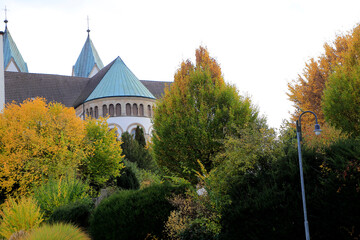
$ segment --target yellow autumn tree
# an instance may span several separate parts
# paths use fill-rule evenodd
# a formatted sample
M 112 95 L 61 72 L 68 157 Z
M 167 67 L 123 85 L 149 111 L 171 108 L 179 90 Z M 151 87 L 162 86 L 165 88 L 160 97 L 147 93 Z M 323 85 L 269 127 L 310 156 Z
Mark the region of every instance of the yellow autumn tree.
M 313 111 L 317 114 L 319 122 L 323 130 L 322 140 L 325 145 L 340 137 L 345 137 L 340 131 L 331 126 L 326 122 L 322 106 L 324 91 L 331 75 L 335 72 L 338 67 L 346 65 L 350 66 L 355 64 L 360 52 L 360 38 L 358 37 L 360 29 L 360 25 L 357 25 L 350 31 L 344 34 L 337 35 L 334 41 L 324 44 L 324 53 L 320 56 L 316 58 L 312 58 L 306 63 L 302 75 L 299 74 L 297 79 L 294 80 L 288 84 L 288 91 L 287 95 L 295 108 L 295 111 L 291 114 L 291 118 L 294 123 L 297 120 L 301 112 L 309 110 Z M 302 117 L 302 123 L 304 136 L 309 139 L 310 145 L 317 145 L 318 141 L 312 137 L 313 133 L 314 119 L 313 115 L 309 114 Z
M 67 174 L 70 171 L 76 170 L 80 162 L 84 155 L 83 146 L 83 140 L 86 134 L 84 121 L 77 117 L 73 108 L 68 108 L 58 103 L 48 103 L 42 98 L 36 98 L 32 100 L 27 100 L 20 104 L 12 103 L 7 105 L 0 117 L 0 190 L 2 195 L 16 195 L 28 193 L 32 187 L 37 186 L 41 181 L 46 180 L 50 176 L 54 177 Z

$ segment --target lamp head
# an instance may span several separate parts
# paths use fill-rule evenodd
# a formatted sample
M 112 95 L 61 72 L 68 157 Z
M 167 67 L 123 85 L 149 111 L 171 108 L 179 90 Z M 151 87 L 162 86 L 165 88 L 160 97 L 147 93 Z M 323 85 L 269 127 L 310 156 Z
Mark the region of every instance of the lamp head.
M 315 126 L 315 130 L 314 131 L 316 135 L 320 135 L 322 130 L 320 129 L 320 125 L 316 123 Z

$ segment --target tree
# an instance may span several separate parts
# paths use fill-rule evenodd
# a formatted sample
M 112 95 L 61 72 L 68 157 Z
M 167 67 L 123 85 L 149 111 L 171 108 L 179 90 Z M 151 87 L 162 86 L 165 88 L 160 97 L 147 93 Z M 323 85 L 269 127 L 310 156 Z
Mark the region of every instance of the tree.
M 317 113 L 319 124 L 324 125 L 324 118 L 321 106 L 321 101 L 325 84 L 328 80 L 328 78 L 337 66 L 341 65 L 345 62 L 345 58 L 351 58 L 350 56 L 346 57 L 352 41 L 351 37 L 351 33 L 344 35 L 338 35 L 334 41 L 330 43 L 325 43 L 324 46 L 325 53 L 317 59 L 312 58 L 306 63 L 302 75 L 298 75 L 297 79 L 288 84 L 289 93 L 287 93 L 289 100 L 293 102 L 295 109 L 294 113 L 292 115 L 292 120 L 296 120 L 302 111 L 311 110 Z M 311 115 L 304 117 L 304 122 L 310 123 L 314 120 Z M 354 31 L 360 29 L 358 25 L 354 30 Z
M 38 185 L 42 180 L 46 180 L 50 176 L 59 176 L 75 170 L 83 157 L 82 139 L 86 136 L 83 121 L 75 115 L 75 110 L 56 103 L 46 103 L 45 99 L 41 98 L 36 98 L 32 100 L 26 100 L 21 104 L 12 103 L 7 105 L 0 117 L 0 189 L 3 194 L 24 194 L 30 191 L 32 187 Z
M 121 139 L 122 141 L 121 146 L 123 153 L 125 157 L 128 161 L 136 163 L 137 167 L 141 168 L 142 169 L 152 170 L 154 167 L 154 165 L 152 157 L 150 154 L 148 149 L 147 149 L 139 143 L 136 139 L 136 134 L 134 139 L 133 140 L 133 136 L 127 132 L 125 132 L 121 135 Z
M 146 143 L 143 130 L 141 127 L 137 126 L 136 130 L 135 131 L 135 139 L 139 144 L 140 145 L 143 147 L 145 147 Z
M 86 130 L 87 134 L 85 140 L 85 144 L 87 147 L 87 154 L 82 163 L 81 170 L 81 174 L 90 180 L 90 184 L 96 188 L 103 186 L 110 178 L 120 176 L 120 171 L 124 166 L 122 162 L 122 150 L 120 146 L 121 142 L 117 141 L 117 136 L 114 129 L 109 130 L 108 125 L 105 118 L 101 118 L 98 120 L 92 119 L 88 119 L 86 123 Z
M 198 160 L 204 165 L 207 170 L 212 169 L 212 157 L 218 153 L 223 147 L 222 141 L 226 135 L 234 133 L 236 127 L 241 128 L 245 127 L 248 123 L 256 121 L 258 112 L 252 107 L 250 99 L 239 95 L 235 87 L 225 83 L 222 75 L 220 66 L 215 59 L 210 57 L 206 48 L 200 47 L 196 52 L 196 66 L 189 60 L 182 62 L 174 77 L 174 82 L 169 89 L 166 89 L 163 98 L 158 100 L 154 116 L 154 135 L 153 139 L 155 156 L 158 165 L 176 175 L 184 177 L 193 182 L 197 182 L 194 171 L 200 171 Z
M 327 83 L 323 98 L 323 110 L 327 121 L 328 121 L 337 128 L 341 129 L 346 132 L 354 136 L 360 136 L 360 108 L 359 110 L 360 102 L 360 65 L 357 65 L 350 70 L 345 66 L 340 67 L 331 75 L 329 80 Z

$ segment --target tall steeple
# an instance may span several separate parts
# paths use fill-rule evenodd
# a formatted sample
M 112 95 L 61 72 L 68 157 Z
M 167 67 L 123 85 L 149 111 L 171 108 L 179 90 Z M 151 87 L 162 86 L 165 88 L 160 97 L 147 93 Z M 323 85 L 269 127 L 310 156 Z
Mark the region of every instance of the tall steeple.
M 101 70 L 104 66 L 90 38 L 89 19 L 88 21 L 88 27 L 87 31 L 88 35 L 86 41 L 78 58 L 74 66 L 73 67 L 73 71 L 72 75 L 74 76 L 83 77 L 91 77 Z
M 6 14 L 7 10 L 5 7 L 5 31 L 3 37 L 3 45 L 4 65 L 5 71 L 20 72 L 28 72 L 28 67 L 16 45 L 9 31 L 7 26 L 8 20 Z

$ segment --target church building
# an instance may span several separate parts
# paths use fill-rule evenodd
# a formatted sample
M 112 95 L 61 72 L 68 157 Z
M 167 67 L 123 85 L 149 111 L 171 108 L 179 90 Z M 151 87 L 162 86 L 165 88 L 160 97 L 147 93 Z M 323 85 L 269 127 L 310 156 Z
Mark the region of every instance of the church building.
M 116 57 L 113 61 L 105 66 L 96 50 L 94 45 L 90 38 L 90 30 L 87 30 L 88 34 L 84 45 L 76 62 L 72 70 L 72 76 L 66 76 L 51 74 L 37 74 L 29 72 L 28 67 L 14 41 L 9 31 L 7 24 L 8 20 L 5 20 L 5 29 L 0 40 L 0 44 L 3 49 L 3 56 L 0 56 L 0 103 L 1 107 L 5 104 L 14 101 L 20 103 L 29 98 L 43 97 L 48 101 L 56 101 L 68 107 L 73 107 L 76 111 L 77 116 L 82 118 L 91 117 L 95 118 L 104 117 L 108 117 L 108 123 L 111 128 L 117 127 L 119 135 L 126 131 L 133 133 L 138 125 L 143 129 L 146 138 L 151 137 L 153 109 L 157 98 L 161 97 L 165 87 L 170 82 L 151 81 L 139 80 L 131 70 L 126 65 L 120 57 Z

